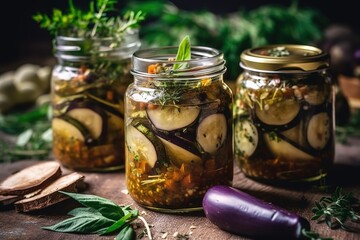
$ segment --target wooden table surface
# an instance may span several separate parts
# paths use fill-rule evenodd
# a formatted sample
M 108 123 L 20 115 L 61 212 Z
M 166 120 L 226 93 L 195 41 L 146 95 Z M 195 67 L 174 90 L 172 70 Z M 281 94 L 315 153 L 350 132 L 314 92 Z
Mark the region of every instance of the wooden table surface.
M 124 171 L 108 173 L 82 173 L 85 177 L 85 181 L 88 185 L 86 192 L 107 198 L 121 205 L 131 204 L 133 208 L 137 208 L 151 226 L 152 239 L 176 239 L 173 235 L 177 232 L 181 234 L 189 234 L 189 239 L 221 240 L 226 239 L 249 239 L 244 237 L 231 234 L 221 230 L 211 223 L 202 212 L 198 212 L 184 215 L 159 213 L 144 209 L 136 204 L 123 190 L 126 190 Z M 77 206 L 75 201 L 70 199 L 39 211 L 30 213 L 18 213 L 14 210 L 0 211 L 0 239 L 73 239 L 113 239 L 114 236 L 101 237 L 97 235 L 85 235 L 61 233 L 42 230 L 41 227 L 54 224 L 68 217 L 66 213 Z M 233 186 L 239 189 L 296 213 L 308 219 L 312 216 L 311 209 L 316 201 L 326 194 L 316 186 L 298 187 L 282 187 L 266 185 L 247 178 L 235 166 Z M 350 145 L 336 145 L 336 160 L 327 182 L 330 186 L 342 186 L 345 192 L 352 191 L 356 197 L 360 199 L 360 139 L 351 139 Z M 311 221 L 311 228 L 323 236 L 331 237 L 335 239 L 348 240 L 360 239 L 360 233 L 351 233 L 340 230 L 329 230 L 325 224 L 321 224 Z M 38 162 L 31 160 L 0 164 L 0 180 L 19 170 Z M 64 173 L 69 172 L 67 169 L 63 169 Z

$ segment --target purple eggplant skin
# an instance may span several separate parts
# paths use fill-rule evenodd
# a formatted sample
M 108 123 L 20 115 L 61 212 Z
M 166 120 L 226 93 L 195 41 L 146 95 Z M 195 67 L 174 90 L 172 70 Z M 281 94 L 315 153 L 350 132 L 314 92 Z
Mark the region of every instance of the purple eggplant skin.
M 300 216 L 274 205 L 254 197 L 233 187 L 221 185 L 217 185 L 208 189 L 204 196 L 202 203 L 203 209 L 206 216 L 210 221 L 221 229 L 239 235 L 250 237 L 256 239 L 301 239 L 303 229 L 310 230 L 310 225 L 308 221 Z

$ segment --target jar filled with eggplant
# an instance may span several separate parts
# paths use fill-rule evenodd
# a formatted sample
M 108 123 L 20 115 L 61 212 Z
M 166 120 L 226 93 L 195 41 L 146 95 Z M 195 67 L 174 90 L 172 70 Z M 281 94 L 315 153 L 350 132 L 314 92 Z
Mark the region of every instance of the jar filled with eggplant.
M 125 163 L 124 158 L 124 96 L 127 86 L 132 82 L 131 67 L 131 56 L 140 46 L 138 30 L 132 29 L 125 32 L 121 41 L 113 38 L 82 38 L 58 36 L 55 40 L 54 48 L 58 63 L 54 68 L 52 76 L 52 95 L 53 117 L 52 121 L 53 139 L 53 154 L 64 166 L 73 169 L 87 171 L 109 171 L 124 168 Z
M 269 182 L 312 182 L 320 180 L 326 176 L 334 158 L 334 92 L 331 77 L 328 72 L 329 62 L 328 54 L 315 47 L 303 45 L 270 45 L 246 50 L 241 55 L 240 65 L 243 70 L 237 81 L 236 86 L 234 113 L 234 146 L 235 160 L 245 175 L 252 178 Z
M 179 47 L 163 47 L 140 50 L 134 53 L 132 73 L 134 77 L 134 83 L 129 86 L 125 97 L 126 179 L 127 188 L 131 197 L 142 206 L 156 211 L 167 212 L 188 212 L 202 209 L 202 199 L 207 189 L 216 184 L 231 185 L 233 176 L 232 133 L 232 92 L 223 80 L 223 75 L 226 70 L 222 53 L 216 49 L 198 46 L 190 47 L 189 38 L 184 38 Z

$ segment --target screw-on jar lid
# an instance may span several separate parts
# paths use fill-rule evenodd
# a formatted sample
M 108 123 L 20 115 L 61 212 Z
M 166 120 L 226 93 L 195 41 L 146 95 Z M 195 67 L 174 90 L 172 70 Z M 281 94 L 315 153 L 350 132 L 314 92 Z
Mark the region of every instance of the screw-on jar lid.
M 286 44 L 282 45 L 279 44 L 275 45 L 270 45 L 248 49 L 242 52 L 240 58 L 241 62 L 240 64 L 242 68 L 255 71 L 267 72 L 300 71 L 311 71 L 323 69 L 329 67 L 329 55 L 318 48 L 311 46 L 304 45 Z

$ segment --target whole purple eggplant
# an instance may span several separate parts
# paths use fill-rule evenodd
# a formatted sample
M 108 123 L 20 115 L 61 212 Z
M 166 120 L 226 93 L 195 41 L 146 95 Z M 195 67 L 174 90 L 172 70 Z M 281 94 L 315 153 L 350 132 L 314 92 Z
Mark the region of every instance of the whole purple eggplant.
M 310 225 L 307 220 L 297 215 L 279 207 L 259 199 L 232 187 L 226 186 L 218 185 L 210 188 L 206 193 L 203 199 L 202 205 L 206 216 L 213 224 L 224 230 L 240 235 L 258 239 L 301 239 L 302 229 L 310 229 Z

